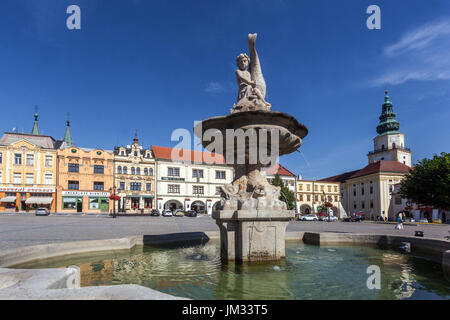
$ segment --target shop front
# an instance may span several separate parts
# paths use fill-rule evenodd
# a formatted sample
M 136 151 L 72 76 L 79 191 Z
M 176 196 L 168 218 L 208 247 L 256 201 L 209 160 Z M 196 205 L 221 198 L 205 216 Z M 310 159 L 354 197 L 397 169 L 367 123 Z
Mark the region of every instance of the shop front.
M 28 212 L 42 207 L 46 208 L 52 212 L 55 212 L 55 201 L 56 197 L 55 188 L 22 187 L 0 187 L 0 211 L 24 212 Z
M 118 208 L 123 208 L 122 212 L 129 213 L 150 213 L 154 207 L 153 203 L 154 199 L 154 195 L 127 195 L 121 198 L 121 203 L 123 203 L 123 207 Z
M 109 192 L 101 192 L 79 191 L 61 191 L 61 212 L 75 212 L 82 213 L 80 212 L 89 213 L 108 213 L 110 206 Z

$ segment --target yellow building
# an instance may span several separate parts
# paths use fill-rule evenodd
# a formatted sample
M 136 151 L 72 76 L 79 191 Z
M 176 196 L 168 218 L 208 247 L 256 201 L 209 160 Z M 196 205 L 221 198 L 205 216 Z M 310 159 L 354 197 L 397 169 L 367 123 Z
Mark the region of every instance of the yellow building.
M 302 215 L 309 214 L 325 213 L 328 210 L 320 210 L 325 207 L 326 202 L 332 204 L 331 208 L 335 216 L 340 217 L 341 212 L 340 207 L 340 184 L 335 182 L 304 180 L 297 180 L 296 184 L 297 186 L 297 213 Z
M 57 212 L 111 212 L 113 200 L 108 199 L 113 191 L 114 181 L 114 155 L 112 151 L 107 151 L 100 149 L 90 149 L 68 146 L 65 148 L 57 150 L 57 165 L 58 169 L 57 182 Z
M 12 133 L 5 132 L 0 141 L 0 211 L 24 211 L 28 209 L 33 209 L 37 207 L 46 207 L 54 211 L 55 207 L 56 159 L 55 141 L 52 137 L 48 136 L 34 134 Z

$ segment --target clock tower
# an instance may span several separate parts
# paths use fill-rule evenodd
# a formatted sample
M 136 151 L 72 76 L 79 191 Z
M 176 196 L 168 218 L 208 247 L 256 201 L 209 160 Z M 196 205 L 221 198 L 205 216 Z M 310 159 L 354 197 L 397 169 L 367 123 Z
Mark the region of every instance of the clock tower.
M 382 106 L 382 115 L 379 117 L 380 121 L 376 129 L 378 134 L 374 139 L 374 150 L 369 152 L 368 156 L 369 164 L 379 161 L 397 161 L 411 167 L 411 150 L 405 147 L 405 142 L 404 135 L 398 131 L 400 128 L 400 124 L 396 119 L 396 115 L 393 110 L 393 103 L 389 100 L 388 91 L 385 91 L 385 101 Z

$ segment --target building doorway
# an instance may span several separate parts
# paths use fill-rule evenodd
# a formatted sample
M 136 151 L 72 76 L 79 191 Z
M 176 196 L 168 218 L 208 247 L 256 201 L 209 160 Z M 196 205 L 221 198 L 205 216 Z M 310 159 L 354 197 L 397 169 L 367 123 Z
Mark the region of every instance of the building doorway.
M 82 212 L 82 201 L 79 200 L 81 199 L 78 199 L 76 209 L 77 207 L 77 212 L 80 213 Z

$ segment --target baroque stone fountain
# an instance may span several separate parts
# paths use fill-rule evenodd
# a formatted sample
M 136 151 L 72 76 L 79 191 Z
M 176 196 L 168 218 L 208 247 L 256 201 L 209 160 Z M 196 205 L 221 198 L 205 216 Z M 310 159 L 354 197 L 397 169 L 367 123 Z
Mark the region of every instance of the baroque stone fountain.
M 285 202 L 280 200 L 280 188 L 269 184 L 266 177 L 266 170 L 277 162 L 279 156 L 296 151 L 302 145 L 302 140 L 308 133 L 307 128 L 290 115 L 280 112 L 271 110 L 271 104 L 265 101 L 266 86 L 255 45 L 257 34 L 248 34 L 250 58 L 244 52 L 237 57 L 236 77 L 239 88 L 237 102 L 231 110 L 229 115 L 210 118 L 195 125 L 194 132 L 206 150 L 224 155 L 227 164 L 233 165 L 235 170 L 235 178 L 232 183 L 221 187 L 222 197 L 220 210 L 214 211 L 212 215 L 220 229 L 221 257 L 223 261 L 233 260 L 242 261 L 262 261 L 279 260 L 285 256 L 285 231 L 288 224 L 295 216 L 294 210 L 288 210 Z

